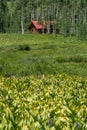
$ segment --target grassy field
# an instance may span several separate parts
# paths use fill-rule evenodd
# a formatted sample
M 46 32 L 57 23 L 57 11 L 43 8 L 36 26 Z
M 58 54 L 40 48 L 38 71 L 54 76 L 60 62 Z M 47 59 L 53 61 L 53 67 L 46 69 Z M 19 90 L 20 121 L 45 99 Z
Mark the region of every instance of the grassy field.
M 87 41 L 81 41 L 73 37 L 67 37 L 51 35 L 37 35 L 27 34 L 23 35 L 19 34 L 0 34 L 0 130 L 87 130 Z
M 23 35 L 19 34 L 0 34 L 0 75 L 7 76 L 14 76 L 12 75 L 19 76 L 25 76 L 33 74 L 35 75 L 42 74 L 50 74 L 65 73 L 70 75 L 74 75 L 87 76 L 87 41 L 81 41 L 73 37 L 67 37 L 51 35 L 37 35 L 27 34 Z

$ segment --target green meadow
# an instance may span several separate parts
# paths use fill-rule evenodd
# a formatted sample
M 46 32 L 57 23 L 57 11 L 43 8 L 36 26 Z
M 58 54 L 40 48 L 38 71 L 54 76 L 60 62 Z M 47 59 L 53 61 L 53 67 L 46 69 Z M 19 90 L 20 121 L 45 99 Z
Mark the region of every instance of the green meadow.
M 26 76 L 28 75 L 51 74 L 65 73 L 71 75 L 87 76 L 87 41 L 81 41 L 77 39 L 74 37 L 66 37 L 58 35 L 57 36 L 53 35 L 37 35 L 27 34 L 23 35 L 19 34 L 0 34 L 0 75 L 5 76 Z
M 87 130 L 87 41 L 83 41 L 79 40 L 74 37 L 66 37 L 58 35 L 37 35 L 27 34 L 23 35 L 19 34 L 0 34 L 0 130 Z

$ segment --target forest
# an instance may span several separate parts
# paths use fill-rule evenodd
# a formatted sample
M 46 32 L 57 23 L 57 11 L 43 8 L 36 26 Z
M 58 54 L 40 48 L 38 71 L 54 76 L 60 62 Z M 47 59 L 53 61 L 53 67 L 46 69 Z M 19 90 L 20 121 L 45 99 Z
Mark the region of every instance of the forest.
M 45 21 L 55 21 L 53 27 L 58 29 L 60 34 L 65 35 L 74 35 L 78 37 L 83 39 L 86 38 L 87 30 L 87 0 L 0 0 L 0 32 L 3 33 L 20 33 L 25 34 L 23 33 L 28 33 L 28 26 L 31 20 L 37 20 L 41 23 L 43 23 Z

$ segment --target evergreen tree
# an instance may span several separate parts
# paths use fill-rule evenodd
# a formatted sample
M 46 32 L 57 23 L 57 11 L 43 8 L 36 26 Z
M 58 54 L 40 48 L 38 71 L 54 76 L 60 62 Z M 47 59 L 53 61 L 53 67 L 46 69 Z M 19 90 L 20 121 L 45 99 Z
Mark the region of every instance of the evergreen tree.
M 5 33 L 6 32 L 7 24 L 7 13 L 8 9 L 7 8 L 7 4 L 6 0 L 0 0 L 0 32 Z

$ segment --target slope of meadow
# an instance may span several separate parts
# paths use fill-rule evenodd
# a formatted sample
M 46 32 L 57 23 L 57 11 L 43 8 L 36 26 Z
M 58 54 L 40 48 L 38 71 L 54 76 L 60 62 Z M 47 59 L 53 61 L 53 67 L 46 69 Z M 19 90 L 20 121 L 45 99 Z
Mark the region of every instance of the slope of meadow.
M 87 41 L 81 41 L 73 37 L 64 37 L 52 35 L 35 35 L 27 34 L 23 35 L 19 34 L 0 34 L 0 130 L 87 130 Z
M 42 74 L 49 74 L 66 73 L 70 75 L 74 75 L 87 76 L 87 41 L 81 41 L 73 37 L 67 37 L 51 35 L 37 35 L 27 34 L 23 35 L 19 34 L 0 34 L 0 75 L 7 76 L 14 76 L 12 75 L 19 76 L 25 76 L 33 74 L 35 75 Z

